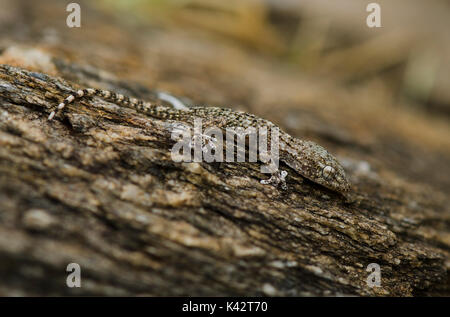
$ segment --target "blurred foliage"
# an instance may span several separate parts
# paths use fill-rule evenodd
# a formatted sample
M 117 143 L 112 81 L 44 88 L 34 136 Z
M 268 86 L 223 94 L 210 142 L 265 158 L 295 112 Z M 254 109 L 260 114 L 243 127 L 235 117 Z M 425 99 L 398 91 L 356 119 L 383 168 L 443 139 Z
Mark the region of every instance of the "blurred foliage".
M 284 48 L 280 36 L 268 22 L 268 7 L 261 0 L 230 0 L 226 1 L 216 0 L 135 0 L 128 1 L 121 0 L 102 0 L 107 6 L 113 9 L 123 10 L 130 14 L 132 14 L 140 20 L 149 23 L 163 25 L 169 27 L 186 27 L 192 31 L 201 30 L 236 40 L 240 43 L 256 49 L 270 53 L 281 53 Z
M 175 28 L 202 35 L 206 34 L 219 41 L 227 41 L 267 56 L 273 57 L 310 74 L 322 76 L 349 84 L 370 82 L 378 80 L 391 89 L 394 95 L 400 95 L 409 100 L 440 112 L 450 114 L 450 93 L 447 88 L 450 83 L 450 61 L 450 42 L 443 29 L 450 19 L 450 11 L 447 2 L 438 0 L 427 6 L 418 0 L 391 2 L 383 0 L 378 1 L 382 7 L 382 29 L 369 29 L 364 22 L 367 16 L 366 6 L 370 1 L 359 0 L 342 2 L 333 2 L 322 0 L 227 0 L 101 0 L 102 7 L 118 12 L 122 17 L 127 16 L 129 20 L 141 22 L 167 28 Z

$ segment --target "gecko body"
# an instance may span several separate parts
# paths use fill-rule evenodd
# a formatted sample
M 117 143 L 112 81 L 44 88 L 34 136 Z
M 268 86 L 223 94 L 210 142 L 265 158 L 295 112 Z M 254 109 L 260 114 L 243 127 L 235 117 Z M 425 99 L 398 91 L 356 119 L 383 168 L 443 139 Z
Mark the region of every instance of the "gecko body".
M 245 128 L 252 127 L 256 128 L 265 127 L 269 130 L 275 127 L 279 129 L 279 159 L 304 177 L 331 190 L 344 194 L 350 190 L 349 182 L 341 165 L 334 156 L 321 146 L 313 142 L 298 139 L 283 131 L 273 123 L 269 121 L 252 114 L 227 108 L 197 106 L 197 107 L 186 107 L 182 104 L 174 104 L 175 108 L 161 105 L 156 105 L 134 98 L 129 97 L 106 90 L 87 88 L 70 95 L 59 104 L 56 110 L 51 112 L 48 119 L 52 121 L 57 111 L 63 110 L 67 104 L 84 97 L 99 97 L 119 105 L 133 109 L 144 114 L 158 119 L 180 121 L 184 123 L 192 123 L 196 117 L 203 119 L 210 124 L 214 123 L 222 129 L 240 127 Z M 162 100 L 169 100 L 168 95 L 164 94 Z

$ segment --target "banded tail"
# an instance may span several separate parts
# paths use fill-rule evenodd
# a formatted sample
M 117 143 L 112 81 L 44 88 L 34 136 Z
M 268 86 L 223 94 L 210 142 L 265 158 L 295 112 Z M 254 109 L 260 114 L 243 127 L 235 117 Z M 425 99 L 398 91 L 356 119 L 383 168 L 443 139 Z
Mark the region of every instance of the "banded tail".
M 71 94 L 60 103 L 55 110 L 50 113 L 48 120 L 52 120 L 58 111 L 62 110 L 69 104 L 84 97 L 91 97 L 95 96 L 100 97 L 104 99 L 125 107 L 131 108 L 143 113 L 151 113 L 154 107 L 151 103 L 142 101 L 135 98 L 130 98 L 124 95 L 116 93 L 106 90 L 88 88 L 86 89 L 78 90 L 75 94 Z

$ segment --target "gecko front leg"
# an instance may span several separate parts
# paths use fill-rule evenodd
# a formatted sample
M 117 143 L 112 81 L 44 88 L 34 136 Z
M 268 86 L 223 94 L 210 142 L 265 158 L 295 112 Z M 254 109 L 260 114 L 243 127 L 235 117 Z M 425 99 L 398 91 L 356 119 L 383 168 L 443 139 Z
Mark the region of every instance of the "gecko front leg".
M 260 183 L 263 184 L 270 184 L 276 186 L 280 185 L 281 183 L 281 187 L 283 190 L 287 190 L 288 186 L 287 188 L 286 178 L 288 174 L 288 172 L 283 170 L 279 171 L 278 171 L 272 174 L 270 178 L 266 180 L 261 180 Z

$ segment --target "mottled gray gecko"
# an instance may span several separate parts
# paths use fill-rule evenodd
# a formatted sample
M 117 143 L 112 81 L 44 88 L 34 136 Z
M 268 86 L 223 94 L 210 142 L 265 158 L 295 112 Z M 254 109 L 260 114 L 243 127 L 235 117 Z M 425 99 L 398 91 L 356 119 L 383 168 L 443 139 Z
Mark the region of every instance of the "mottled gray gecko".
M 214 122 L 221 128 L 234 127 L 253 128 L 265 127 L 269 130 L 275 127 L 279 129 L 279 159 L 304 177 L 327 188 L 345 195 L 350 189 L 349 182 L 341 165 L 330 153 L 321 146 L 313 142 L 298 139 L 282 131 L 274 123 L 251 114 L 226 108 L 200 106 L 196 107 L 186 107 L 180 102 L 174 102 L 170 99 L 177 99 L 167 94 L 161 94 L 161 99 L 172 103 L 174 107 L 153 104 L 106 90 L 89 88 L 80 90 L 64 99 L 58 106 L 56 110 L 51 112 L 48 119 L 52 120 L 58 110 L 62 110 L 68 104 L 83 97 L 97 96 L 122 106 L 134 109 L 139 112 L 158 119 L 180 121 L 186 123 L 192 123 L 195 118 L 201 118 L 208 122 Z

